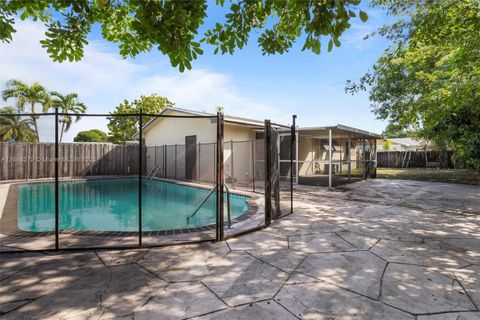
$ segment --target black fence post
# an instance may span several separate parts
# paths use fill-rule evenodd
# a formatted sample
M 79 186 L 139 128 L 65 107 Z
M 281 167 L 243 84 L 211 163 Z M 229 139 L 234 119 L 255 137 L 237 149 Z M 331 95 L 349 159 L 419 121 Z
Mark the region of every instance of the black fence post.
M 176 149 L 174 150 L 175 156 L 174 154 L 175 159 L 174 170 L 174 179 L 177 180 L 177 145 L 176 143 L 174 148 Z
M 255 178 L 256 180 L 255 173 L 255 161 L 256 163 L 255 155 L 256 141 L 256 137 L 255 140 L 252 141 L 252 152 L 251 150 L 252 156 L 252 191 L 255 192 Z
M 272 209 L 271 196 L 272 192 L 271 169 L 271 134 L 270 130 L 271 126 L 270 120 L 265 120 L 265 148 L 264 153 L 265 151 L 265 185 L 265 226 L 267 227 L 270 225 L 272 217 Z
M 216 178 L 216 190 L 217 210 L 216 241 L 224 241 L 224 203 L 223 199 L 224 189 L 224 118 L 223 113 L 219 112 L 217 114 L 217 147 Z
M 55 168 L 55 224 L 55 250 L 59 250 L 59 166 L 58 162 L 59 152 L 58 119 L 58 108 L 55 108 Z
M 139 156 L 138 160 L 139 164 L 139 174 L 138 172 L 139 178 L 138 188 L 139 202 L 138 206 L 139 210 L 138 212 L 139 216 L 138 220 L 139 222 L 139 239 L 138 237 L 139 243 L 139 247 L 142 247 L 142 192 L 142 156 L 143 148 L 142 150 L 143 130 L 143 118 L 142 109 L 140 109 L 139 122 Z
M 291 142 L 290 147 L 291 147 L 290 154 L 290 197 L 291 204 L 290 213 L 293 213 L 293 177 L 294 163 L 293 159 L 294 155 L 294 147 L 296 140 L 296 115 L 292 115 L 292 122 L 290 142 Z M 298 165 L 298 161 L 297 164 L 295 165 Z

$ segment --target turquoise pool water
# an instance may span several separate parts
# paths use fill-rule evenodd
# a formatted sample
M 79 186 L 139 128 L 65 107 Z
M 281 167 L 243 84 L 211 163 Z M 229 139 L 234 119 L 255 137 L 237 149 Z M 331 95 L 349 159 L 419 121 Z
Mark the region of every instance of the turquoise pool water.
M 138 179 L 115 179 L 105 180 L 92 180 L 63 182 L 59 184 L 59 199 L 60 229 L 68 229 L 98 231 L 138 231 Z M 211 224 L 215 223 L 215 193 L 213 193 L 194 217 L 187 220 L 208 193 L 208 190 L 155 180 L 142 180 L 142 217 L 143 231 L 156 231 L 186 228 Z M 18 185 L 18 226 L 21 230 L 33 232 L 54 231 L 54 183 L 33 183 Z M 231 194 L 231 210 L 233 218 L 239 216 L 247 211 L 248 207 L 247 201 L 249 197 Z

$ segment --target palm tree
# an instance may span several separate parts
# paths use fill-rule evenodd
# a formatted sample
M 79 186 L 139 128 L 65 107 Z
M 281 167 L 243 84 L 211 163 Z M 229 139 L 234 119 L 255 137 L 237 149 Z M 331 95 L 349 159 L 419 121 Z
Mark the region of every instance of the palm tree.
M 8 141 L 12 139 L 15 141 L 30 142 L 35 142 L 37 138 L 35 131 L 30 127 L 33 125 L 33 121 L 31 118 L 23 119 L 19 116 L 15 115 L 9 116 L 4 115 L 0 117 L 0 141 Z M 6 107 L 1 109 L 0 110 L 0 114 L 13 114 L 17 113 L 17 109 L 13 107 Z
M 37 82 L 33 83 L 31 87 L 19 80 L 13 79 L 6 83 L 6 87 L 2 94 L 4 101 L 6 101 L 10 98 L 17 98 L 17 106 L 18 112 L 24 112 L 27 105 L 29 105 L 31 110 L 29 111 L 33 114 L 36 114 L 35 107 L 37 104 L 41 104 L 48 103 L 48 93 L 46 89 L 41 85 Z M 39 135 L 37 122 L 38 116 L 32 116 L 33 123 L 34 129 L 36 136 L 36 140 L 39 141 Z
M 76 114 L 75 118 L 75 122 L 78 122 L 81 118 L 81 114 L 85 113 L 87 108 L 86 105 L 78 100 L 78 94 L 74 93 L 63 95 L 57 92 L 51 92 L 51 95 L 53 98 L 51 106 L 58 109 L 61 113 L 71 113 Z M 71 115 L 62 115 L 59 120 L 62 124 L 60 137 L 59 141 L 61 142 L 63 137 L 64 132 L 67 132 L 70 128 L 73 122 Z

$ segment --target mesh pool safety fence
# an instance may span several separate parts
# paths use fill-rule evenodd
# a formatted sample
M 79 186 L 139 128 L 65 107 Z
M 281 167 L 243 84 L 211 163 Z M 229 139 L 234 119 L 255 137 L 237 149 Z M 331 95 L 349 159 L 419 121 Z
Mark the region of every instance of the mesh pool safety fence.
M 291 210 L 287 204 L 281 206 L 280 195 L 282 173 L 286 165 L 277 159 L 283 147 L 277 144 L 278 128 L 266 120 L 263 126 L 254 128 L 254 139 L 238 141 L 225 139 L 225 119 L 222 113 L 207 115 L 149 114 L 82 114 L 82 118 L 92 119 L 96 123 L 106 123 L 113 120 L 117 123 L 134 123 L 137 133 L 125 133 L 123 140 L 115 136 L 114 142 L 64 142 L 65 122 L 76 114 L 56 112 L 33 114 L 0 114 L 0 121 L 12 127 L 0 133 L 0 252 L 51 250 L 77 250 L 144 247 L 208 241 L 216 241 L 264 228 L 270 221 Z M 173 128 L 188 128 L 190 134 L 180 135 L 174 133 Z

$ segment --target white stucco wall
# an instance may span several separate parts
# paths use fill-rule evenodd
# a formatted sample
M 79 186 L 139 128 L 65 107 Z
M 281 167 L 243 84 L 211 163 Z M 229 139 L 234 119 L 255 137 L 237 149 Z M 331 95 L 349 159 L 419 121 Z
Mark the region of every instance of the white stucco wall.
M 216 142 L 216 124 L 215 119 L 201 118 L 158 118 L 143 130 L 146 147 L 169 145 L 178 145 L 178 150 L 182 150 L 185 144 L 185 137 L 195 135 L 197 138 L 197 144 L 206 144 L 197 147 L 197 178 L 202 181 L 207 180 L 213 176 L 214 162 L 214 154 L 215 150 L 212 143 Z M 255 130 L 246 126 L 237 124 L 225 123 L 224 130 L 225 151 L 224 152 L 225 174 L 227 181 L 231 181 L 232 170 L 231 166 L 232 162 L 232 155 L 230 145 L 230 141 L 234 141 L 234 180 L 245 182 L 252 178 L 253 175 L 251 165 L 252 161 L 251 146 L 251 142 L 245 142 L 255 140 Z M 147 173 L 155 167 L 155 148 L 147 149 Z M 180 161 L 183 159 L 180 151 L 180 155 L 177 159 L 178 172 L 177 178 L 182 178 L 182 173 L 184 169 L 183 165 L 178 166 Z M 173 111 L 167 111 L 169 115 L 184 115 L 186 114 Z M 171 155 L 174 147 L 169 147 L 169 153 Z M 170 160 L 166 165 L 171 164 Z
M 197 135 L 197 143 L 214 143 L 216 140 L 216 126 L 215 119 L 199 118 L 158 118 L 148 126 L 147 126 L 143 132 L 146 146 L 172 145 L 176 144 L 185 145 L 185 136 Z M 224 141 L 243 141 L 255 139 L 255 132 L 250 128 L 240 125 L 225 123 L 224 130 Z M 182 113 L 172 111 L 168 111 L 167 115 L 186 115 Z

